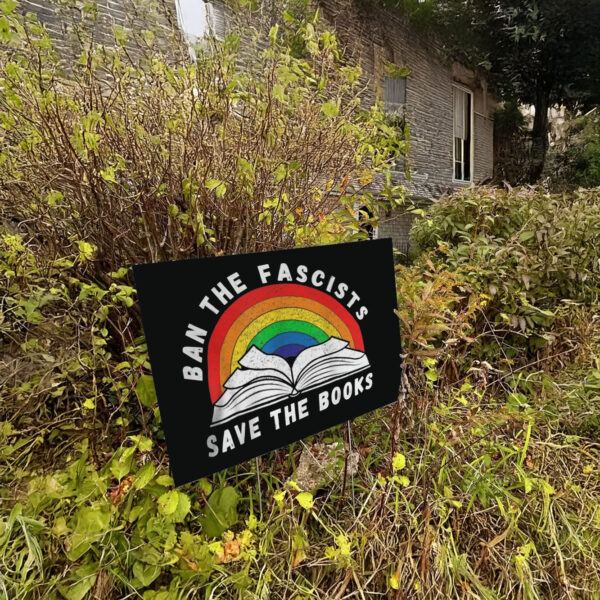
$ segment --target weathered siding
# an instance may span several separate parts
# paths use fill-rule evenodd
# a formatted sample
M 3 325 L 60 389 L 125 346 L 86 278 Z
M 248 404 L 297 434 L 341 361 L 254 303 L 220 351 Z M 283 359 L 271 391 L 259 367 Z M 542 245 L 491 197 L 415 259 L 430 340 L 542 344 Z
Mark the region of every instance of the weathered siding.
M 333 25 L 338 35 L 352 56 L 362 67 L 367 103 L 382 98 L 386 61 L 411 70 L 407 78 L 405 115 L 411 134 L 408 162 L 410 167 L 411 178 L 407 181 L 402 164 L 395 174 L 395 182 L 403 184 L 410 196 L 425 200 L 431 200 L 468 184 L 453 181 L 453 84 L 459 84 L 473 92 L 473 180 L 475 184 L 490 178 L 493 173 L 493 122 L 494 100 L 487 92 L 486 81 L 480 81 L 475 74 L 459 65 L 449 63 L 435 47 L 420 38 L 402 17 L 377 7 L 364 5 L 356 0 L 319 0 L 325 20 Z M 395 247 L 405 253 L 409 246 L 409 231 L 414 217 L 400 210 L 383 216 L 378 231 L 378 237 L 392 237 Z
M 74 2 L 64 2 L 40 0 L 20 0 L 19 9 L 24 13 L 29 12 L 34 13 L 53 38 L 56 49 L 66 61 L 77 60 L 80 49 L 76 26 L 85 23 L 86 34 L 93 36 L 93 42 L 97 44 L 110 45 L 115 43 L 114 27 L 120 27 L 129 32 L 140 32 L 144 30 L 161 30 L 165 32 L 165 36 L 159 36 L 158 43 L 169 44 L 170 34 L 178 32 L 175 4 L 175 0 L 95 0 L 97 9 L 95 16 L 83 11 L 83 1 L 77 7 Z M 138 43 L 145 43 L 131 34 L 128 45 L 129 49 L 135 52 Z
M 410 253 L 411 246 L 410 241 L 410 232 L 415 216 L 412 214 L 398 210 L 382 218 L 378 226 L 377 235 L 378 238 L 392 238 L 394 247 L 399 252 L 406 256 Z

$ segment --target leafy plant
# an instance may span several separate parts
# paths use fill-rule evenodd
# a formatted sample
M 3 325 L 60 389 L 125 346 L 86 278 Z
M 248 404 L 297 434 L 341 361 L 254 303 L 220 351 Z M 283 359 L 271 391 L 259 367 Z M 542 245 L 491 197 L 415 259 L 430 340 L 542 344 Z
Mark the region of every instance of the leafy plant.
M 569 124 L 564 152 L 557 157 L 558 166 L 557 173 L 554 179 L 556 185 L 592 187 L 600 185 L 600 118 L 597 107 L 589 113 L 574 120 Z
M 218 537 L 238 521 L 237 508 L 239 500 L 239 496 L 234 488 L 229 486 L 215 490 L 208 500 L 206 507 L 206 515 L 201 519 L 201 523 L 204 530 L 209 537 Z
M 353 421 L 350 435 L 337 428 L 260 458 L 258 468 L 246 463 L 177 490 L 173 485 L 128 262 L 362 238 L 352 203 L 379 203 L 361 189 L 385 173 L 388 158 L 406 149 L 375 111 L 367 114 L 356 104 L 355 70 L 344 62 L 335 38 L 297 10 L 264 44 L 241 75 L 233 65 L 240 56 L 236 40 L 198 49 L 198 64 L 165 60 L 160 51 L 130 59 L 120 30 L 115 51 L 86 45 L 84 59 L 67 78 L 43 29 L 12 14 L 12 2 L 2 5 L 2 115 L 0 266 L 0 596 L 18 600 L 140 597 L 146 600 L 261 598 L 403 597 L 416 598 L 596 597 L 600 592 L 600 452 L 598 446 L 600 329 L 597 304 L 598 189 L 556 197 L 537 190 L 472 189 L 434 205 L 413 232 L 421 252 L 411 267 L 397 267 L 399 315 L 404 340 L 403 391 L 397 403 Z M 296 479 L 300 455 L 318 446 L 339 449 L 324 484 L 303 490 Z M 396 203 L 395 191 L 387 189 L 385 202 Z
M 520 347 L 533 352 L 553 344 L 556 340 L 550 329 L 565 302 L 595 302 L 598 297 L 597 271 L 600 224 L 597 190 L 581 190 L 568 195 L 550 195 L 541 190 L 526 189 L 509 191 L 488 188 L 459 193 L 435 204 L 430 212 L 416 223 L 412 233 L 414 242 L 420 250 L 432 250 L 431 260 L 460 273 L 470 288 L 470 297 L 478 297 L 486 302 L 485 319 L 494 325 L 494 331 L 479 341 L 488 345 L 487 358 L 499 343 L 506 344 L 506 358 L 514 358 Z
M 252 44 L 250 32 L 230 36 L 224 44 L 209 43 L 198 49 L 196 62 L 185 60 L 186 51 L 165 54 L 157 41 L 142 54 L 131 54 L 117 35 L 114 47 L 98 47 L 82 33 L 79 61 L 64 70 L 46 30 L 29 16 L 22 18 L 6 3 L 3 20 L 8 39 L 0 54 L 3 76 L 0 82 L 0 102 L 2 150 L 0 156 L 0 206 L 4 219 L 16 220 L 54 255 L 63 256 L 78 249 L 80 271 L 90 271 L 96 279 L 106 281 L 105 274 L 133 263 L 261 250 L 362 236 L 353 205 L 366 206 L 376 222 L 379 202 L 363 189 L 376 173 L 385 172 L 394 157 L 407 152 L 407 142 L 399 139 L 377 108 L 366 110 L 360 105 L 359 68 L 343 61 L 342 52 L 333 33 L 316 28 L 315 20 L 288 18 L 285 29 L 273 28 L 264 42 Z M 297 58 L 285 42 L 291 31 L 304 44 L 305 52 Z

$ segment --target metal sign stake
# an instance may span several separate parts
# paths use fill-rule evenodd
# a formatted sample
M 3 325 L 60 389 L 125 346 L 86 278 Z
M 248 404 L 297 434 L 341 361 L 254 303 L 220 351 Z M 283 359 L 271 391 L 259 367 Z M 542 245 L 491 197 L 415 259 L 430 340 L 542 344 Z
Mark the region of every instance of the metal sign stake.
M 259 506 L 260 520 L 262 521 L 263 517 L 262 496 L 261 480 L 261 476 L 259 464 L 259 458 L 255 456 L 255 462 L 257 482 L 257 490 L 258 494 Z
M 347 424 L 348 443 L 349 461 L 353 460 L 352 459 L 352 444 L 351 421 L 348 419 Z M 352 499 L 353 513 L 355 513 L 355 502 L 354 479 L 353 465 L 354 464 L 350 463 L 350 471 L 351 485 Z

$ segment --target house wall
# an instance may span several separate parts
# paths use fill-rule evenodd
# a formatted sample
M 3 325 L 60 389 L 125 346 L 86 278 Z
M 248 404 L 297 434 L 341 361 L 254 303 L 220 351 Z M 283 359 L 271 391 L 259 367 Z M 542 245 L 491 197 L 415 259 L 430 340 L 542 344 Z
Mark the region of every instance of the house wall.
M 332 25 L 350 53 L 363 69 L 363 82 L 366 87 L 365 100 L 370 103 L 382 97 L 386 61 L 411 70 L 407 78 L 405 116 L 410 129 L 411 140 L 409 156 L 411 180 L 407 181 L 401 168 L 396 173 L 397 181 L 404 183 L 409 193 L 420 198 L 431 199 L 465 185 L 453 181 L 453 99 L 452 86 L 456 83 L 468 88 L 473 93 L 474 107 L 474 180 L 475 184 L 493 175 L 493 113 L 495 106 L 493 97 L 487 93 L 485 83 L 478 80 L 477 76 L 466 68 L 448 62 L 437 48 L 421 38 L 402 16 L 357 0 L 319 0 L 324 19 Z
M 114 26 L 120 27 L 129 32 L 139 32 L 145 29 L 162 29 L 165 33 L 164 39 L 159 37 L 158 42 L 164 45 L 169 43 L 169 36 L 177 31 L 177 20 L 174 0 L 95 0 L 97 8 L 95 17 L 83 11 L 84 2 L 65 2 L 42 0 L 19 0 L 19 10 L 24 13 L 30 12 L 35 14 L 39 20 L 46 28 L 52 37 L 56 48 L 65 61 L 77 60 L 80 46 L 74 24 L 85 23 L 87 32 L 91 33 L 96 44 L 110 45 L 115 43 Z M 135 54 L 138 43 L 144 41 L 128 38 L 128 49 Z
M 366 88 L 365 100 L 370 103 L 382 98 L 386 61 L 409 69 L 406 88 L 405 116 L 410 130 L 410 149 L 408 159 L 411 177 L 407 181 L 402 164 L 394 174 L 395 183 L 404 185 L 409 196 L 427 201 L 470 184 L 453 182 L 453 85 L 458 84 L 469 89 L 473 94 L 474 119 L 473 128 L 473 183 L 479 183 L 493 176 L 493 115 L 495 104 L 493 97 L 488 93 L 485 81 L 480 81 L 474 73 L 459 65 L 450 63 L 432 43 L 422 39 L 402 16 L 357 0 L 319 0 L 319 4 L 325 20 L 332 25 L 348 51 L 363 69 L 363 82 Z M 378 237 L 392 237 L 395 247 L 404 253 L 409 247 L 409 230 L 413 220 L 413 216 L 401 210 L 383 216 L 378 232 Z
M 404 161 L 400 161 L 394 174 L 394 183 L 404 185 L 408 195 L 427 202 L 468 184 L 453 181 L 453 84 L 461 84 L 473 93 L 474 120 L 473 135 L 473 183 L 479 183 L 493 176 L 493 115 L 495 104 L 493 97 L 487 92 L 486 83 L 461 65 L 450 63 L 432 43 L 421 38 L 403 17 L 362 0 L 315 0 L 321 10 L 322 19 L 335 30 L 349 54 L 363 69 L 364 101 L 368 105 L 382 99 L 386 62 L 408 68 L 411 73 L 407 76 L 405 115 L 410 131 L 410 149 L 408 157 L 410 179 L 406 178 Z M 112 26 L 118 25 L 133 31 L 157 25 L 171 31 L 177 23 L 175 0 L 97 0 L 98 16 L 95 27 L 96 42 L 109 42 L 113 39 Z M 80 16 L 76 9 L 49 8 L 44 0 L 22 0 L 21 7 L 36 13 L 58 41 L 59 48 L 67 55 L 73 46 L 69 41 L 67 23 Z M 383 216 L 378 231 L 379 237 L 392 237 L 396 248 L 407 250 L 412 216 L 399 211 Z M 266 3 L 260 7 L 262 21 L 272 12 Z M 71 11 L 69 19 L 64 11 Z

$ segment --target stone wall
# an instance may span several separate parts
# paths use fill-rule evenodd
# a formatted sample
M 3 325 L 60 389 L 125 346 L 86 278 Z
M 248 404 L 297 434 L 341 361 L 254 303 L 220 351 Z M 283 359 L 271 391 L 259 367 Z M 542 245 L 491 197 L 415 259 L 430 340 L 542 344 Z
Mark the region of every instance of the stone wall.
M 450 63 L 431 42 L 423 40 L 401 15 L 355 0 L 320 0 L 325 20 L 333 26 L 351 55 L 362 66 L 367 102 L 382 98 L 386 62 L 408 68 L 410 72 L 407 78 L 405 116 L 410 129 L 411 141 L 409 157 L 411 179 L 407 182 L 402 168 L 396 174 L 396 181 L 404 184 L 410 195 L 425 199 L 434 199 L 465 184 L 453 182 L 453 83 L 466 87 L 473 93 L 474 107 L 474 184 L 489 178 L 493 175 L 493 124 L 494 100 L 487 92 L 486 81 L 480 81 L 474 73 L 459 65 Z
M 406 86 L 405 118 L 410 129 L 410 150 L 408 160 L 411 176 L 409 181 L 405 178 L 403 166 L 395 173 L 395 183 L 402 183 L 406 188 L 408 195 L 427 202 L 469 184 L 454 182 L 453 175 L 453 84 L 459 84 L 472 92 L 474 113 L 473 140 L 474 151 L 473 182 L 476 184 L 493 177 L 493 115 L 496 103 L 487 90 L 486 82 L 479 79 L 476 74 L 458 64 L 451 64 L 431 42 L 420 38 L 408 22 L 399 15 L 357 0 L 319 0 L 325 20 L 332 25 L 350 54 L 362 67 L 367 102 L 381 101 L 386 63 L 409 68 Z M 378 231 L 378 237 L 392 237 L 395 247 L 404 253 L 409 246 L 409 231 L 414 217 L 400 210 L 383 216 Z
M 135 55 L 145 43 L 140 33 L 144 30 L 162 31 L 165 35 L 159 35 L 157 42 L 166 47 L 176 47 L 170 43 L 172 35 L 179 35 L 175 5 L 175 0 L 95 0 L 96 11 L 86 10 L 85 3 L 72 0 L 20 0 L 19 9 L 24 13 L 29 12 L 34 13 L 53 38 L 55 47 L 66 62 L 78 60 L 82 43 L 78 24 L 85 24 L 86 41 L 92 40 L 94 44 L 110 45 L 115 43 L 115 27 L 128 32 L 127 48 Z
M 399 253 L 398 259 L 404 261 L 408 259 L 411 249 L 410 232 L 415 216 L 402 210 L 398 210 L 382 216 L 377 231 L 377 238 L 392 238 L 395 250 Z
M 394 174 L 395 183 L 404 185 L 409 196 L 428 202 L 467 184 L 453 181 L 453 84 L 460 84 L 473 92 L 474 119 L 473 138 L 474 150 L 473 183 L 479 183 L 493 176 L 493 115 L 495 104 L 493 97 L 488 94 L 486 83 L 475 74 L 458 64 L 451 64 L 432 43 L 421 38 L 401 15 L 357 0 L 317 0 L 324 22 L 334 28 L 350 56 L 362 66 L 365 91 L 364 100 L 367 105 L 382 99 L 384 77 L 388 63 L 409 69 L 406 86 L 405 118 L 410 129 L 410 149 L 408 160 L 411 177 L 407 180 L 403 163 Z M 97 43 L 105 43 L 113 39 L 112 29 L 115 24 L 133 31 L 161 27 L 174 32 L 177 22 L 174 0 L 97 0 L 98 14 L 94 28 Z M 45 0 L 21 0 L 22 8 L 36 13 L 57 40 L 59 48 L 66 54 L 72 52 L 73 42 L 69 40 L 69 21 L 83 18 L 76 8 L 49 8 Z M 379 228 L 379 236 L 391 236 L 400 251 L 408 246 L 408 233 L 413 217 L 399 212 L 384 216 Z M 263 23 L 274 18 L 269 3 L 261 4 L 260 19 Z

